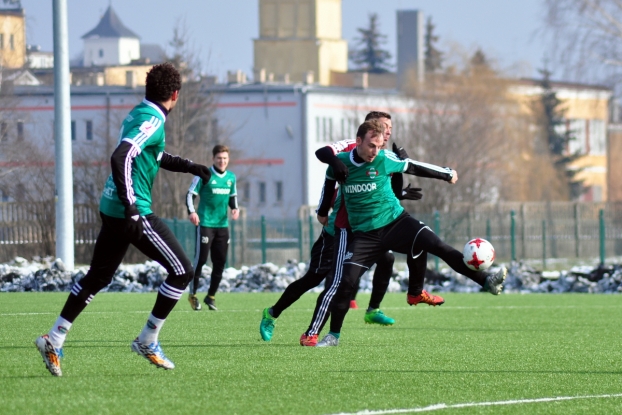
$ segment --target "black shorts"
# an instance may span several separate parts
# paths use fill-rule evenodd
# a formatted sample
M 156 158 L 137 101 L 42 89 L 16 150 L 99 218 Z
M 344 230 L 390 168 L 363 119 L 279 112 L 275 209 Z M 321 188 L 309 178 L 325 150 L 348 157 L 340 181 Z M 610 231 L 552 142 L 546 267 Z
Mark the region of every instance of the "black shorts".
M 321 234 L 314 244 L 311 251 L 311 257 L 309 266 L 309 270 L 317 274 L 328 273 L 331 269 L 333 261 L 334 237 L 322 229 Z
M 377 261 L 379 256 L 390 250 L 408 255 L 412 258 L 416 258 L 423 253 L 423 244 L 417 244 L 424 239 L 419 237 L 428 232 L 433 233 L 433 231 L 424 223 L 412 217 L 405 212 L 394 221 L 385 227 L 366 232 L 354 232 L 351 244 L 348 246 L 348 250 L 344 264 L 356 264 L 368 270 Z

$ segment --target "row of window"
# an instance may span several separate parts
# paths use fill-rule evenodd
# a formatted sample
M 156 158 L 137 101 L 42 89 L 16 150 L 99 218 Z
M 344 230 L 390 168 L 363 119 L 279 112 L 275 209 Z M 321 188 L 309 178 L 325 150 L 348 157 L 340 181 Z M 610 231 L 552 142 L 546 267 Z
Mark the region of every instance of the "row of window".
M 8 122 L 0 122 L 0 142 L 8 142 L 10 137 L 11 133 Z M 18 141 L 24 140 L 24 121 L 17 121 L 15 124 L 15 136 Z
M 8 48 L 9 46 L 10 50 L 15 50 L 15 44 L 14 35 L 10 33 L 9 37 Z M 0 50 L 4 50 L 5 48 L 5 35 L 2 33 L 0 33 Z
M 85 138 L 88 142 L 93 140 L 93 121 L 91 120 L 86 120 L 85 123 Z M 74 119 L 71 122 L 71 140 L 76 142 L 77 138 L 77 123 Z
M 356 118 L 344 118 L 340 119 L 339 131 L 335 131 L 333 119 L 328 117 L 316 117 L 316 142 L 324 142 L 329 143 L 348 138 L 355 138 L 357 130 L 361 122 Z
M 257 204 L 264 204 L 268 202 L 268 187 L 266 182 L 261 181 L 257 183 Z M 244 182 L 241 187 L 242 191 L 240 195 L 241 200 L 246 203 L 251 203 L 251 195 L 252 191 L 250 182 Z M 283 202 L 283 181 L 275 181 L 273 186 L 274 202 Z

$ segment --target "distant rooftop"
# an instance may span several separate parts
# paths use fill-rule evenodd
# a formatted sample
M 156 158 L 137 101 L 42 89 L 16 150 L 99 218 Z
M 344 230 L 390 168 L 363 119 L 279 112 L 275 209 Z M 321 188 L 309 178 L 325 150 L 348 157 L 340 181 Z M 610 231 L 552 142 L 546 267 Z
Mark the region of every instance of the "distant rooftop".
M 93 37 L 106 38 L 139 38 L 139 36 L 124 25 L 112 8 L 110 5 L 96 27 L 81 37 L 84 39 Z

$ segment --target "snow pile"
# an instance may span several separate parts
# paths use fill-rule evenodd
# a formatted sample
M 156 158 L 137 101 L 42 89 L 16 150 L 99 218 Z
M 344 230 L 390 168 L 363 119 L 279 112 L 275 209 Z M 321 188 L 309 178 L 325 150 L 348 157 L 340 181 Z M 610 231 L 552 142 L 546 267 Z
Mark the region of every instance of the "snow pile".
M 508 274 L 505 285 L 505 292 L 536 293 L 554 293 L 573 292 L 596 293 L 615 293 L 622 292 L 622 265 L 614 265 L 596 268 L 584 266 L 572 268 L 568 271 L 555 272 L 540 272 L 520 262 L 511 262 L 508 267 Z M 87 266 L 71 271 L 66 271 L 61 259 L 35 257 L 32 262 L 18 257 L 8 263 L 0 265 L 0 292 L 49 291 L 69 291 L 75 282 L 80 280 L 88 270 Z M 290 260 L 285 266 L 280 267 L 271 263 L 225 269 L 219 288 L 219 292 L 282 292 L 289 284 L 303 276 L 306 271 L 306 264 Z M 166 270 L 153 260 L 142 264 L 121 265 L 116 272 L 110 285 L 103 290 L 110 292 L 155 292 L 167 276 Z M 449 269 L 444 269 L 440 272 L 427 270 L 425 287 L 428 291 L 443 292 L 480 292 L 481 287 L 467 278 Z M 405 292 L 408 288 L 408 271 L 394 271 L 389 287 L 388 292 Z M 207 291 L 210 282 L 211 268 L 204 266 L 197 291 Z M 360 283 L 360 292 L 370 292 L 372 288 L 373 270 L 364 274 Z M 320 284 L 314 291 L 321 291 L 324 284 Z M 493 267 L 491 271 L 495 272 L 499 268 Z

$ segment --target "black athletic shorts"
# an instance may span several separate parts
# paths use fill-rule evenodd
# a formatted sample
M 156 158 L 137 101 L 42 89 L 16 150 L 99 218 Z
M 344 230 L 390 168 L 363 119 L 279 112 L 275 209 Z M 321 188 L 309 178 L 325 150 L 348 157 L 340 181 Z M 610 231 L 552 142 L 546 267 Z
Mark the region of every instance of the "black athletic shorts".
M 331 270 L 333 259 L 334 236 L 330 235 L 323 228 L 321 234 L 314 244 L 311 251 L 311 258 L 309 266 L 309 270 L 317 274 L 327 273 Z

